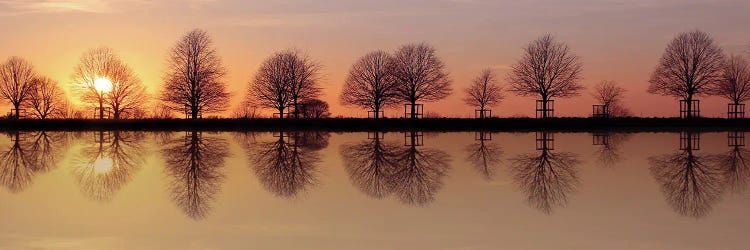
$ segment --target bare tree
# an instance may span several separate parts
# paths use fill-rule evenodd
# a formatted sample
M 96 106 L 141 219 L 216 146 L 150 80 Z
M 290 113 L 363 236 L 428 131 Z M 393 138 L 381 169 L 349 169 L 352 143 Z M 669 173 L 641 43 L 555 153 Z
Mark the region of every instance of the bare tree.
M 554 98 L 564 98 L 576 96 L 585 88 L 579 83 L 583 66 L 578 56 L 574 55 L 566 44 L 555 40 L 553 36 L 549 35 L 545 35 L 527 45 L 524 49 L 524 55 L 516 64 L 512 66 L 511 71 L 507 77 L 510 84 L 510 91 L 522 96 L 538 96 L 541 100 L 545 108 L 550 100 Z M 542 118 L 546 118 L 548 113 L 544 112 Z
M 304 109 L 301 112 L 304 118 L 312 118 L 316 119 L 321 118 L 329 118 L 331 115 L 328 103 L 322 100 L 315 98 L 317 99 L 311 99 L 303 101 L 300 106 Z
M 31 109 L 34 116 L 40 119 L 45 119 L 49 117 L 62 117 L 65 99 L 64 94 L 57 82 L 47 77 L 38 77 L 34 80 L 32 89 L 29 93 L 29 98 L 25 105 L 27 108 Z
M 472 84 L 464 90 L 466 95 L 463 100 L 468 105 L 477 107 L 481 110 L 479 118 L 485 118 L 484 109 L 495 106 L 504 98 L 502 93 L 503 89 L 499 84 L 495 73 L 490 69 L 484 69 L 480 75 L 473 79 Z
M 99 107 L 99 119 L 104 119 L 105 107 L 110 108 L 114 118 L 119 119 L 128 110 L 140 107 L 145 99 L 145 90 L 139 78 L 133 73 L 132 69 L 121 60 L 112 49 L 105 47 L 100 47 L 89 50 L 80 57 L 79 62 L 75 67 L 72 78 L 82 101 Z M 110 83 L 112 86 L 103 86 Z
M 713 94 L 718 95 L 731 101 L 731 104 L 740 104 L 750 99 L 750 64 L 747 59 L 739 55 L 733 55 L 728 57 L 724 64 L 721 76 L 716 85 Z
M 249 96 L 250 100 L 258 102 L 261 107 L 272 108 L 279 111 L 280 117 L 283 119 L 284 109 L 291 106 L 293 109 L 293 118 L 299 118 L 299 105 L 305 100 L 316 98 L 320 95 L 319 78 L 320 64 L 314 61 L 308 56 L 301 53 L 295 50 L 287 50 L 276 53 L 264 61 L 255 76 L 254 80 L 250 85 Z
M 484 140 L 480 140 L 475 143 L 468 145 L 465 150 L 468 154 L 466 159 L 482 176 L 486 180 L 488 181 L 492 179 L 499 166 L 502 161 L 501 157 L 503 153 L 502 149 L 497 144 Z
M 628 108 L 625 107 L 623 103 L 624 93 L 625 95 L 626 90 L 618 85 L 616 82 L 606 80 L 599 83 L 594 87 L 594 91 L 592 95 L 604 108 L 606 113 L 611 117 L 618 117 L 629 116 L 631 113 Z
M 382 109 L 395 106 L 398 102 L 397 97 L 397 83 L 389 70 L 388 64 L 391 60 L 391 56 L 386 52 L 378 50 L 369 53 L 359 59 L 350 69 L 340 97 L 341 103 L 345 105 L 352 105 L 374 111 L 374 118 L 379 118 Z
M 694 97 L 709 94 L 714 85 L 721 80 L 724 56 L 722 50 L 707 33 L 698 30 L 690 32 L 682 33 L 677 35 L 667 47 L 651 77 L 648 93 L 677 97 L 687 101 L 687 118 L 692 118 L 693 112 L 692 101 Z
M 29 97 L 29 94 L 32 90 L 34 85 L 33 83 L 36 78 L 36 74 L 31 63 L 19 57 L 10 57 L 7 61 L 0 66 L 0 94 L 2 98 L 10 102 L 14 109 L 13 117 L 16 119 L 20 119 L 20 114 L 19 109 Z
M 227 108 L 230 96 L 226 89 L 224 78 L 226 71 L 209 35 L 203 30 L 193 30 L 186 34 L 172 49 L 167 59 L 167 71 L 164 77 L 165 84 L 160 99 L 174 111 L 181 113 L 189 114 L 191 119 L 196 119 L 204 113 L 221 112 Z
M 417 112 L 415 104 L 420 101 L 438 101 L 448 96 L 451 92 L 451 81 L 442 60 L 437 56 L 435 48 L 425 43 L 408 44 L 401 47 L 395 52 L 389 64 L 389 70 L 393 75 L 395 81 L 398 86 L 398 99 L 411 104 L 410 118 L 417 118 Z
M 717 165 L 716 165 L 723 173 L 726 185 L 735 193 L 740 193 L 748 187 L 748 182 L 750 179 L 750 161 L 750 151 L 742 146 L 736 145 L 731 147 L 731 149 L 725 153 L 712 156 Z
M 611 133 L 613 134 L 600 135 L 605 136 L 604 143 L 594 152 L 597 156 L 597 163 L 602 165 L 604 167 L 611 167 L 624 159 L 621 152 L 622 145 L 630 138 L 631 134 L 625 133 Z
M 172 179 L 169 186 L 172 200 L 191 218 L 197 220 L 205 218 L 211 210 L 211 204 L 220 190 L 224 175 L 221 170 L 224 166 L 225 158 L 229 155 L 227 142 L 221 138 L 203 135 L 203 132 L 189 131 L 184 137 L 172 138 L 169 134 L 165 140 L 165 144 L 162 153 L 166 161 L 166 172 Z

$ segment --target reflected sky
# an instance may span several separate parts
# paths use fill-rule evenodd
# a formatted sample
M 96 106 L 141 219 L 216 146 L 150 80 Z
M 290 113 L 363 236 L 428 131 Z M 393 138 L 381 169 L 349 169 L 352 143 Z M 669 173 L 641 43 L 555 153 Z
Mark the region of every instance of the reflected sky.
M 56 132 L 7 131 L 0 134 L 0 241 L 0 249 L 132 249 L 245 249 L 249 247 L 267 249 L 560 249 L 636 248 L 641 249 L 744 249 L 750 243 L 745 234 L 750 228 L 749 151 L 742 132 L 622 133 L 501 133 L 479 132 L 433 133 L 414 131 L 401 132 L 339 133 L 317 131 L 253 132 L 143 132 L 121 131 Z

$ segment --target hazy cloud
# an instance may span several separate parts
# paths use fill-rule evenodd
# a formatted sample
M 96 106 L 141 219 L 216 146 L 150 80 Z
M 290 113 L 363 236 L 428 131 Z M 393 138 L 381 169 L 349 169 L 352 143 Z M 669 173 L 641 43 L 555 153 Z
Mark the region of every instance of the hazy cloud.
M 151 3 L 147 0 L 61 0 L 0 0 L 0 12 L 7 14 L 21 14 L 44 13 L 62 13 L 73 12 L 96 13 L 109 13 L 117 11 L 120 6 L 125 5 L 140 4 Z

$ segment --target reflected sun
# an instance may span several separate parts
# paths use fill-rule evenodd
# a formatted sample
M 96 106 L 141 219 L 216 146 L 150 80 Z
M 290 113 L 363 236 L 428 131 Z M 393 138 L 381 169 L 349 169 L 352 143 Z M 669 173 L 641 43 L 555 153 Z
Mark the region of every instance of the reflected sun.
M 113 169 L 113 161 L 111 158 L 107 157 L 103 157 L 96 159 L 96 160 L 93 164 L 93 169 L 95 173 L 100 174 L 105 174 L 109 172 Z
M 94 81 L 94 87 L 97 91 L 106 93 L 111 91 L 113 86 L 112 82 L 109 79 L 105 78 L 101 77 L 103 78 L 99 78 Z

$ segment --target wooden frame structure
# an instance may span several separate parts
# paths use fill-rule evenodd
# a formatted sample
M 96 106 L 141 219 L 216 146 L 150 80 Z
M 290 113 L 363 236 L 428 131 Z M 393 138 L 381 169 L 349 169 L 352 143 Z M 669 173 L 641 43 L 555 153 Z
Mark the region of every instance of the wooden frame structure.
M 546 102 L 542 100 L 536 100 L 536 118 L 550 118 L 554 117 L 554 100 L 547 100 Z

